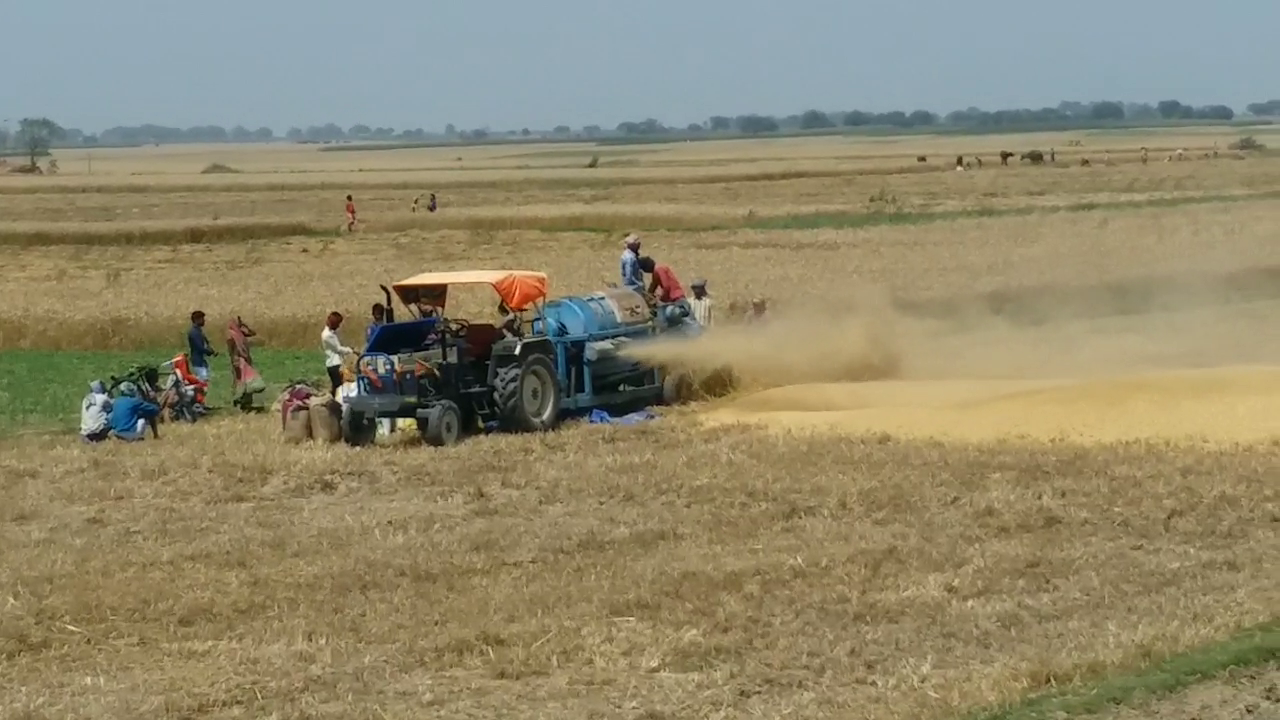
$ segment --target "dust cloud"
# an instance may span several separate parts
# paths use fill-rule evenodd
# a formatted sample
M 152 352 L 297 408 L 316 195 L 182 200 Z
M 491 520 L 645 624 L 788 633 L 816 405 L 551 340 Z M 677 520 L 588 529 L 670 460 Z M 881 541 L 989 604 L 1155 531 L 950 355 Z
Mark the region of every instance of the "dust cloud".
M 753 422 L 780 428 L 845 433 L 886 432 L 901 436 L 986 441 L 1016 436 L 1097 441 L 1140 439 L 1254 442 L 1280 437 L 1280 274 L 1266 267 L 1224 275 L 1145 279 L 1100 286 L 1037 288 L 968 297 L 905 301 L 879 289 L 863 289 L 821 311 L 797 308 L 757 325 L 717 327 L 692 342 L 660 341 L 632 351 L 638 358 L 702 375 L 730 366 L 740 380 L 736 392 L 699 407 L 701 419 L 710 424 Z

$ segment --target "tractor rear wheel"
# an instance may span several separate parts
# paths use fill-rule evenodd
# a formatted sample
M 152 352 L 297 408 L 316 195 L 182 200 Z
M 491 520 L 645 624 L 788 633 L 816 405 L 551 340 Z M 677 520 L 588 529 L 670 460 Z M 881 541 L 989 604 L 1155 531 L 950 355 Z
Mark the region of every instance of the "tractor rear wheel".
M 426 444 L 437 447 L 441 447 L 456 444 L 461 434 L 462 423 L 460 410 L 454 402 L 445 400 L 431 406 L 426 416 L 418 420 L 419 433 Z
M 519 364 L 501 368 L 496 372 L 494 382 L 494 395 L 502 429 L 515 432 L 536 432 L 554 429 L 560 423 L 561 389 L 555 368 L 550 358 L 545 355 L 530 355 Z
M 662 400 L 664 405 L 675 406 L 691 401 L 694 397 L 696 389 L 696 384 L 691 374 L 681 371 L 673 371 L 665 374 L 662 383 Z

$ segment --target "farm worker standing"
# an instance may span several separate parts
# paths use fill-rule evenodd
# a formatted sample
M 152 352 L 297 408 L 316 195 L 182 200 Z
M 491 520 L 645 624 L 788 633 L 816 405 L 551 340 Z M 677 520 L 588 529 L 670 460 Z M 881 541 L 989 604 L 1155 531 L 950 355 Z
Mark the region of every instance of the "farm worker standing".
M 340 312 L 334 311 L 328 315 L 325 326 L 321 334 L 321 343 L 324 354 L 326 370 L 331 383 L 331 395 L 336 399 L 343 382 L 342 373 L 342 368 L 344 357 L 355 353 L 352 348 L 342 345 L 336 332 L 342 323 L 343 317 Z
M 709 327 L 712 323 L 712 300 L 706 292 L 706 279 L 697 279 L 691 285 L 693 296 L 689 301 L 692 311 L 693 317 L 698 324 L 704 327 Z
M 354 232 L 356 225 L 356 209 L 353 200 L 353 196 L 349 194 L 346 197 L 346 203 L 345 210 L 348 222 L 347 227 L 348 232 Z
M 193 373 L 199 380 L 207 385 L 209 381 L 210 374 L 208 358 L 219 354 L 213 349 L 204 332 L 205 315 L 203 311 L 197 310 L 191 313 L 191 326 L 187 334 L 190 362 Z
M 109 437 L 110 429 L 109 414 L 112 408 L 112 402 L 102 381 L 94 380 L 89 385 L 90 391 L 82 401 L 80 435 L 85 442 L 92 443 L 104 441 Z
M 125 382 L 119 388 L 120 396 L 113 401 L 110 416 L 111 433 L 120 440 L 129 441 L 140 441 L 144 439 L 148 424 L 160 414 L 159 405 L 137 398 L 137 387 L 131 383 Z M 153 423 L 152 425 L 153 435 L 158 436 Z
M 639 264 L 639 252 L 641 245 L 640 237 L 633 233 L 627 236 L 624 241 L 624 250 L 621 257 L 621 277 L 623 286 L 643 293 L 644 289 L 643 275 Z

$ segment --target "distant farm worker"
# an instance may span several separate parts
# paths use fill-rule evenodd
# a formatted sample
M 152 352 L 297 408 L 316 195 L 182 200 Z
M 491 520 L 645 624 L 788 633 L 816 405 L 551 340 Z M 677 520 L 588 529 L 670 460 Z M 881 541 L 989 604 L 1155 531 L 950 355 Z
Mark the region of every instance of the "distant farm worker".
M 365 336 L 365 345 L 367 350 L 374 334 L 378 328 L 385 324 L 385 315 L 386 309 L 384 305 L 380 303 L 375 303 L 372 307 L 372 321 L 366 329 Z
M 89 383 L 90 391 L 82 400 L 80 432 L 83 441 L 87 443 L 96 443 L 108 439 L 110 432 L 110 414 L 112 407 L 112 401 L 106 390 L 105 385 L 99 380 L 95 380 Z
M 750 311 L 746 318 L 748 322 L 762 322 L 768 319 L 769 315 L 768 310 L 768 301 L 764 298 L 757 297 L 751 300 L 750 307 Z
M 411 205 L 411 213 L 417 213 L 418 211 L 421 195 L 418 195 L 413 198 Z
M 199 309 L 190 314 L 191 324 L 187 335 L 188 345 L 188 350 L 192 372 L 199 380 L 207 385 L 209 381 L 210 373 L 208 358 L 218 355 L 207 338 L 203 329 L 206 321 L 205 313 Z
M 113 400 L 110 412 L 110 422 L 111 434 L 118 439 L 132 442 L 144 440 L 146 431 L 149 425 L 154 438 L 159 439 L 157 427 L 155 421 L 160 412 L 160 407 L 153 403 L 137 398 L 138 389 L 132 382 L 121 383 L 119 390 L 120 396 Z
M 327 374 L 331 384 L 331 395 L 336 399 L 339 390 L 343 383 L 342 370 L 345 357 L 354 354 L 354 350 L 341 344 L 337 332 L 343 321 L 343 314 L 333 310 L 327 317 L 325 326 L 321 334 L 321 342 Z
M 428 212 L 434 213 L 437 209 L 437 201 L 435 193 L 430 193 L 427 208 Z
M 356 210 L 352 195 L 348 194 L 346 197 L 346 203 L 345 210 L 347 218 L 347 228 L 348 232 L 354 232 L 357 223 Z
M 644 291 L 644 283 L 643 274 L 639 264 L 639 253 L 641 245 L 640 237 L 633 232 L 624 239 L 624 250 L 621 256 L 621 278 L 623 287 L 642 292 Z
M 704 327 L 712 326 L 713 316 L 713 309 L 712 300 L 706 291 L 706 279 L 697 279 L 690 285 L 693 296 L 689 301 L 694 319 L 698 324 Z
M 663 313 L 667 322 L 672 325 L 679 324 L 692 313 L 683 288 L 669 266 L 656 263 L 650 256 L 639 257 L 638 263 L 642 271 L 652 276 L 647 292 L 654 296 L 660 305 L 664 305 Z

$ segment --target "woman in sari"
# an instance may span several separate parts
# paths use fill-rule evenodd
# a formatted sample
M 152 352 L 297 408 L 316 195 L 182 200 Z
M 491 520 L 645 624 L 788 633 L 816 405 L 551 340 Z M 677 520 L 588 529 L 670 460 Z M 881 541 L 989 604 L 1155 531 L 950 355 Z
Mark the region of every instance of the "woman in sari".
M 249 339 L 257 335 L 238 315 L 229 322 L 227 333 L 228 358 L 231 364 L 233 403 L 242 409 L 247 409 L 252 402 L 253 395 L 263 389 L 261 378 L 253 367 Z

